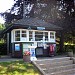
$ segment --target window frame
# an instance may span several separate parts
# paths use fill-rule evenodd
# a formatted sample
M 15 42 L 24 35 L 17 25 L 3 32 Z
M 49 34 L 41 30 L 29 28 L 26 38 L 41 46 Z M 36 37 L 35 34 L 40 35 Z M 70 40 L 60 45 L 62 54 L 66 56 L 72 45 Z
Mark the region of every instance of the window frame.
M 21 30 L 16 30 L 15 33 L 15 37 L 15 41 L 20 41 L 20 31 Z M 18 31 L 19 31 L 19 32 L 17 35 L 16 33 Z M 17 36 L 19 33 L 19 36 L 17 37 L 16 34 Z M 19 40 L 16 40 L 16 39 L 19 38 Z
M 15 29 L 11 31 L 12 37 L 14 37 L 14 38 L 11 38 L 11 42 L 55 42 L 55 33 L 57 32 L 54 31 L 47 31 L 35 30 L 22 29 Z M 41 41 L 39 40 L 36 41 L 36 32 L 42 32 L 42 40 Z M 15 34 L 16 31 L 20 31 L 20 41 L 16 41 L 15 38 Z M 22 36 L 22 31 L 26 31 L 26 40 L 21 40 Z M 32 40 L 29 40 L 30 36 L 29 38 L 30 33 L 28 32 L 32 32 Z M 49 37 L 51 36 L 50 33 L 53 32 L 54 35 L 53 36 L 54 38 L 53 39 Z M 47 35 L 47 39 L 46 37 Z
M 55 33 L 57 32 L 53 31 L 50 31 L 49 34 L 49 38 L 50 42 L 55 42 Z M 51 35 L 52 32 L 54 35 Z M 52 37 L 54 38 L 51 38 Z
M 51 32 L 50 33 L 50 39 L 54 39 L 55 35 L 53 31 Z

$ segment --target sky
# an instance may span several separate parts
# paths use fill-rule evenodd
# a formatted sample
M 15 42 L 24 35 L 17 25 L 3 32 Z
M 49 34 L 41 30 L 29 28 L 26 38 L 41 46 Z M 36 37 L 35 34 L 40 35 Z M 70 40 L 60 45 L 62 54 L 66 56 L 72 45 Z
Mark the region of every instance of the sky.
M 0 13 L 4 12 L 9 9 L 11 8 L 14 3 L 14 0 L 0 0 Z M 0 23 L 4 23 L 4 21 L 2 17 L 0 17 Z

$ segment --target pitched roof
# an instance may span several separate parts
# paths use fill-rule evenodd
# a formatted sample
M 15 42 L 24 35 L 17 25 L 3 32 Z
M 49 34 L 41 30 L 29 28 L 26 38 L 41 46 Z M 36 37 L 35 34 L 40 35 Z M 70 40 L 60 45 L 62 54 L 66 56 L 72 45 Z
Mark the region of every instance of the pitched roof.
M 27 28 L 28 30 L 29 26 L 32 30 L 33 29 L 37 30 L 37 27 L 44 27 L 46 31 L 47 30 L 51 30 L 49 31 L 53 30 L 54 31 L 58 30 L 62 30 L 62 28 L 58 26 L 54 25 L 50 23 L 48 23 L 42 20 L 35 18 L 24 18 L 26 19 L 21 19 L 13 23 L 11 23 L 13 24 L 9 26 L 4 30 L 3 31 L 1 34 L 3 34 L 10 31 L 11 30 L 15 28 Z
M 58 26 L 54 25 L 50 23 L 48 23 L 42 20 L 35 18 L 24 18 L 26 19 L 21 19 L 13 23 L 13 25 L 24 26 L 37 27 L 44 27 L 48 30 L 62 30 L 62 28 Z

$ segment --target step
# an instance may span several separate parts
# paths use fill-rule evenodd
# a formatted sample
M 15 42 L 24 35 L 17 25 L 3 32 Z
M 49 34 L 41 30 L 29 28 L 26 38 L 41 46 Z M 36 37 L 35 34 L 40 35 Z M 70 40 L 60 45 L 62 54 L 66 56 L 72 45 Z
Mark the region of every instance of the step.
M 62 58 L 57 58 L 49 59 L 39 60 L 35 61 L 35 66 L 36 64 L 38 69 L 39 69 L 42 75 L 75 75 L 75 64 L 73 64 L 73 59 L 72 61 L 70 57 L 64 57 Z M 40 68 L 38 68 L 38 67 L 39 67 Z
M 48 75 L 72 75 L 70 74 L 75 75 L 75 69 L 70 69 L 68 70 L 57 72 L 45 74 Z
M 59 62 L 55 62 L 46 64 L 37 64 L 42 68 L 47 68 L 48 69 L 52 67 L 54 68 L 55 67 L 62 66 L 69 65 L 73 64 L 73 61 L 72 60 L 68 60 L 68 61 Z
M 64 58 L 59 58 L 47 59 L 37 60 L 36 63 L 38 64 L 42 63 L 41 64 L 51 63 L 56 62 L 66 61 L 70 60 L 70 57 L 62 57 Z
M 71 69 L 75 69 L 75 64 L 73 64 L 71 65 L 61 66 L 52 68 L 46 69 L 47 68 L 43 68 L 43 71 L 45 71 L 45 73 L 51 73 L 56 72 L 63 71 Z

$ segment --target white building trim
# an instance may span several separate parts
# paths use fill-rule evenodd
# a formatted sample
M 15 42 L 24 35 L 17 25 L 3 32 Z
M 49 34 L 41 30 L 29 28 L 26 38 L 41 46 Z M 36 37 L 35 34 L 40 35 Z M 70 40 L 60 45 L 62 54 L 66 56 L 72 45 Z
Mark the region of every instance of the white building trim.
M 53 42 L 55 43 L 55 39 L 56 39 L 55 34 L 57 32 L 53 31 L 38 30 L 34 30 L 22 29 L 13 29 L 11 32 L 11 43 L 16 42 L 48 42 L 52 43 L 50 42 L 54 43 Z M 35 40 L 36 36 L 35 38 L 35 31 L 39 32 L 43 32 L 43 39 L 42 37 L 43 40 L 39 41 L 41 40 L 37 41 Z M 20 30 L 20 40 L 18 41 L 16 41 L 15 36 L 16 35 L 18 35 L 14 33 L 18 30 Z M 27 40 L 23 40 L 24 37 L 22 37 L 22 30 L 26 31 L 26 36 L 28 36 L 24 38 Z M 32 31 L 32 40 L 30 41 L 29 38 L 29 31 Z M 48 32 L 48 40 L 45 40 L 46 37 L 44 36 L 44 32 Z M 50 33 L 52 32 L 53 34 L 53 36 L 54 38 L 50 38 L 51 34 Z M 40 35 L 40 34 L 39 33 L 39 35 Z

